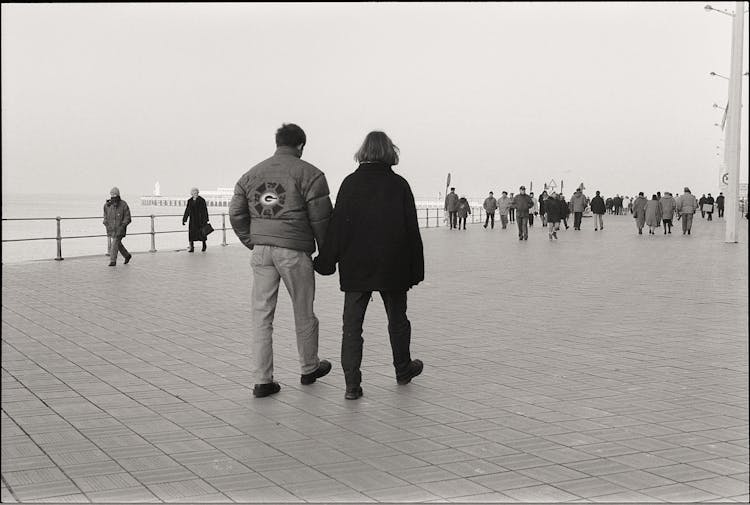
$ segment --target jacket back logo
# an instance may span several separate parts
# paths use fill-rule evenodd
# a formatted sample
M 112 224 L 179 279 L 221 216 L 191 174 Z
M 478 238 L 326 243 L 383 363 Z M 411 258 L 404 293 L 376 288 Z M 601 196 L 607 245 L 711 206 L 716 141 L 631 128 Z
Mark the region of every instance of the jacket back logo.
M 285 198 L 285 190 L 280 183 L 266 182 L 255 188 L 253 197 L 254 209 L 263 217 L 273 217 L 284 208 Z

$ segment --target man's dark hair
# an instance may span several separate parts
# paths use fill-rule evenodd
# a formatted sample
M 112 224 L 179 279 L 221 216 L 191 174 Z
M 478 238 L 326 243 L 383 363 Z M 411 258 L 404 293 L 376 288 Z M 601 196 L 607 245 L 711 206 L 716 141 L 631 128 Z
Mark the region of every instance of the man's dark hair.
M 298 125 L 291 123 L 284 123 L 276 132 L 275 138 L 277 147 L 285 146 L 296 147 L 300 145 L 304 146 L 306 143 L 306 136 L 304 131 Z

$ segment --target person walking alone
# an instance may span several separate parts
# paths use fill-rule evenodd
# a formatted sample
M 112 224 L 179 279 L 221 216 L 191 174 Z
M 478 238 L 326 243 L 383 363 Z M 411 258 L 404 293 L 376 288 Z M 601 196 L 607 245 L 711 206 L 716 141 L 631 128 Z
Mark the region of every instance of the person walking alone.
M 457 218 L 458 204 L 459 198 L 455 191 L 455 187 L 450 187 L 450 192 L 447 196 L 446 194 L 444 210 L 448 212 L 448 216 L 451 230 L 457 228 Z
M 645 224 L 646 216 L 646 206 L 648 202 L 643 193 L 644 192 L 639 192 L 638 197 L 634 201 L 632 205 L 632 210 L 633 218 L 635 219 L 639 234 L 642 234 L 642 230 Z
M 205 225 L 209 222 L 208 212 L 206 202 L 199 194 L 198 188 L 191 188 L 191 198 L 187 200 L 186 206 L 182 220 L 183 227 L 189 218 L 188 235 L 189 233 L 189 246 L 188 253 L 194 252 L 194 241 L 202 241 L 202 251 L 206 252 L 206 236 L 203 229 Z
M 580 231 L 582 222 L 582 217 L 587 205 L 586 204 L 586 197 L 580 188 L 575 191 L 570 200 L 571 210 L 574 214 L 574 230 Z
M 363 324 L 367 308 L 373 291 L 378 291 L 385 307 L 396 379 L 399 385 L 407 384 L 424 370 L 422 360 L 410 358 L 411 324 L 407 316 L 407 290 L 424 280 L 424 263 L 423 248 L 413 194 L 407 181 L 391 169 L 399 162 L 399 150 L 384 132 L 374 131 L 368 134 L 354 157 L 360 166 L 342 182 L 335 203 L 332 219 L 322 248 L 314 263 L 316 271 L 324 276 L 334 274 L 338 262 L 340 288 L 344 293 L 343 326 L 341 361 L 346 383 L 345 399 L 355 400 L 363 396 L 361 366 L 363 346 Z
M 595 231 L 602 230 L 604 229 L 603 216 L 606 212 L 606 204 L 604 200 L 600 195 L 600 191 L 596 191 L 596 196 L 592 199 L 590 204 L 591 210 L 594 216 Z
M 693 217 L 698 207 L 698 203 L 695 197 L 691 192 L 689 188 L 685 187 L 684 192 L 676 201 L 676 210 L 678 217 L 682 222 L 683 235 L 690 235 L 692 226 Z
M 250 263 L 253 275 L 251 301 L 252 325 L 252 350 L 256 383 L 252 394 L 259 398 L 278 393 L 281 389 L 279 383 L 274 380 L 273 341 L 273 325 L 280 281 L 284 282 L 291 299 L 301 372 L 300 383 L 308 386 L 331 371 L 331 363 L 318 357 L 319 322 L 313 310 L 315 291 L 315 277 L 311 255 L 316 248 L 320 249 L 328 226 L 332 210 L 327 181 L 323 172 L 301 158 L 306 142 L 305 132 L 297 124 L 283 124 L 277 131 L 275 140 L 277 148 L 273 156 L 259 163 L 242 175 L 236 184 L 228 212 L 233 230 L 242 243 L 253 252 Z
M 721 218 L 724 216 L 724 212 L 725 198 L 723 194 L 723 192 L 720 192 L 718 196 L 716 198 L 716 205 L 718 213 L 718 217 Z
M 128 264 L 131 260 L 132 256 L 121 242 L 126 235 L 127 226 L 131 223 L 131 215 L 128 204 L 120 198 L 120 192 L 117 187 L 113 187 L 110 191 L 110 199 L 106 201 L 103 210 L 103 223 L 106 228 L 108 236 L 111 242 L 109 252 L 110 259 L 109 266 L 116 266 L 118 252 L 122 254 L 124 258 L 124 264 Z
M 519 236 L 519 240 L 528 240 L 528 225 L 529 209 L 533 207 L 534 203 L 530 196 L 525 193 L 525 186 L 520 186 L 519 190 L 519 194 L 514 197 L 512 201 L 516 211 L 516 218 Z
M 486 213 L 486 217 L 484 225 L 485 230 L 490 222 L 491 224 L 491 229 L 494 229 L 495 216 L 495 212 L 497 209 L 497 200 L 495 199 L 492 191 L 490 191 L 488 197 L 484 200 L 483 207 Z
M 471 214 L 471 210 L 470 205 L 468 201 L 465 196 L 459 198 L 457 214 L 458 218 L 458 229 L 466 230 L 466 225 L 467 217 Z

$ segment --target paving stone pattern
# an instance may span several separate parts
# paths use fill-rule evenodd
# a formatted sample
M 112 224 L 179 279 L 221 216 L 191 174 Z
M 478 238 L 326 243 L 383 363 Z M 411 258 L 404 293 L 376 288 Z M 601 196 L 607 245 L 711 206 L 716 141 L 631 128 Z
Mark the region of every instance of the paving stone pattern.
M 136 254 L 130 264 L 109 268 L 105 256 L 2 265 L 2 502 L 635 502 L 748 501 L 748 313 L 747 230 L 743 222 L 740 244 L 723 243 L 723 221 L 696 220 L 692 236 L 637 235 L 632 217 L 606 215 L 604 232 L 594 232 L 592 220 L 584 219 L 582 231 L 561 231 L 559 241 L 550 242 L 543 227 L 533 226 L 528 241 L 518 241 L 515 228 L 486 230 L 476 223 L 466 231 L 423 229 L 427 280 L 409 293 L 413 356 L 425 362 L 424 373 L 407 386 L 396 385 L 382 302 L 375 295 L 364 324 L 363 399 L 346 402 L 339 359 L 343 297 L 336 277 L 317 277 L 316 312 L 320 320 L 320 355 L 335 364 L 331 374 L 310 386 L 301 386 L 290 302 L 282 287 L 275 323 L 275 376 L 283 388 L 277 396 L 253 399 L 249 337 L 250 253 L 240 245 L 210 246 L 207 253 L 166 252 Z

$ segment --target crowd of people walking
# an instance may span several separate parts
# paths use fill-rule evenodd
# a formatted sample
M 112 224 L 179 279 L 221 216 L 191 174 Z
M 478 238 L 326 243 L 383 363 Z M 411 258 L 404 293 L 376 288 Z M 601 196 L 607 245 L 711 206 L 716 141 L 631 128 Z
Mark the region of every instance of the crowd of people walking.
M 710 193 L 697 200 L 686 186 L 682 195 L 675 198 L 671 192 L 655 192 L 648 200 L 642 191 L 635 197 L 617 195 L 604 199 L 598 190 L 591 200 L 583 192 L 583 188 L 576 189 L 568 202 L 563 194 L 545 190 L 535 200 L 533 192 L 527 195 L 525 186 L 520 186 L 518 195 L 503 190 L 500 198 L 495 198 L 493 190 L 484 200 L 482 206 L 485 213 L 484 228 L 494 229 L 496 212 L 499 216 L 502 229 L 506 229 L 509 222 L 518 224 L 518 240 L 528 240 L 528 227 L 534 225 L 534 217 L 538 216 L 543 227 L 547 227 L 550 240 L 555 240 L 561 224 L 568 230 L 568 217 L 573 214 L 573 229 L 580 232 L 585 212 L 590 211 L 594 219 L 594 231 L 604 231 L 604 215 L 633 215 L 639 235 L 646 226 L 650 235 L 656 234 L 657 228 L 663 228 L 663 235 L 671 234 L 675 219 L 682 222 L 683 235 L 691 235 L 694 214 L 700 210 L 702 218 L 712 221 L 714 210 L 718 211 L 719 217 L 723 217 L 725 199 L 722 192 L 715 200 Z M 466 216 L 472 212 L 466 196 L 459 197 L 453 186 L 445 199 L 444 209 L 450 229 L 466 229 Z

